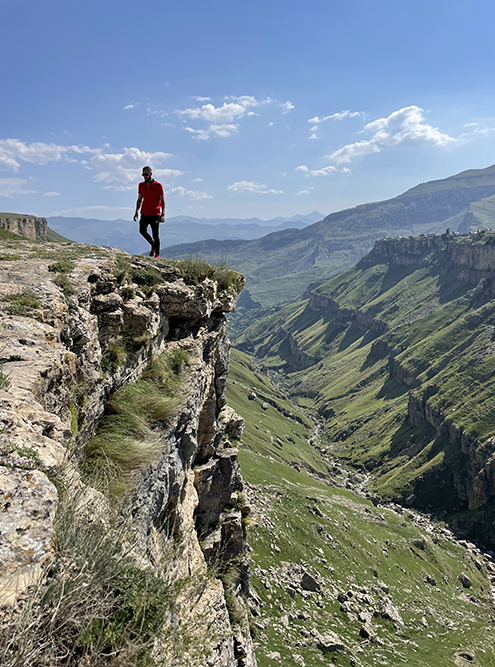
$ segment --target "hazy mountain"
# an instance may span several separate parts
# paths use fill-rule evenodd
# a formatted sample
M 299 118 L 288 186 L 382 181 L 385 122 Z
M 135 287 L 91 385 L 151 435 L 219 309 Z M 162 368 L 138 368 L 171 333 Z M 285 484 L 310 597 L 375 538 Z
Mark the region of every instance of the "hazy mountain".
M 225 261 L 244 273 L 248 279 L 247 287 L 254 301 L 268 308 L 299 296 L 311 282 L 319 282 L 351 266 L 372 249 L 375 240 L 386 236 L 415 235 L 426 232 L 442 232 L 448 227 L 454 230 L 490 227 L 495 211 L 495 170 L 494 165 L 484 169 L 469 170 L 448 178 L 421 184 L 390 200 L 365 204 L 328 215 L 322 220 L 299 230 L 279 230 L 256 240 L 244 241 L 204 241 L 166 248 L 167 257 L 177 258 L 199 254 L 211 261 Z
M 255 218 L 245 219 L 225 218 L 196 218 L 188 216 L 176 216 L 167 219 L 161 230 L 162 244 L 170 245 L 208 239 L 230 240 L 249 239 L 256 239 L 272 231 L 293 228 L 301 228 L 325 217 L 316 211 L 307 215 L 296 215 L 290 218 L 279 217 L 265 221 Z M 117 247 L 131 253 L 139 252 L 143 242 L 138 233 L 138 224 L 129 219 L 103 220 L 74 217 L 52 217 L 47 219 L 50 228 L 62 235 L 80 243 L 89 243 L 95 245 L 107 245 Z

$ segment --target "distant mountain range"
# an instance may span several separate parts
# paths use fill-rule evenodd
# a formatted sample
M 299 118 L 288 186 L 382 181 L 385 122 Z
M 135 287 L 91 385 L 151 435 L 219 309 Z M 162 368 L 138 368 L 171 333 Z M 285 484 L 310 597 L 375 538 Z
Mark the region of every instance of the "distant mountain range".
M 453 231 L 468 231 L 495 227 L 495 165 L 483 169 L 469 170 L 445 179 L 423 183 L 390 200 L 366 204 L 331 214 L 321 220 L 302 229 L 278 230 L 256 240 L 201 241 L 166 248 L 164 254 L 173 259 L 199 254 L 211 262 L 226 262 L 247 276 L 247 290 L 241 295 L 240 306 L 253 310 L 257 303 L 266 308 L 286 302 L 302 294 L 309 284 L 321 282 L 353 265 L 370 250 L 377 239 L 389 236 L 407 236 L 433 232 L 443 232 L 448 227 Z
M 324 215 L 316 211 L 306 215 L 295 215 L 291 217 L 277 217 L 266 221 L 256 218 L 241 219 L 233 218 L 197 218 L 189 216 L 176 216 L 167 219 L 161 230 L 161 234 L 164 244 L 171 245 L 209 239 L 224 240 L 252 240 L 263 236 L 270 232 L 295 228 L 300 229 L 319 220 L 323 219 Z M 137 224 L 131 220 L 103 220 L 74 217 L 49 217 L 47 220 L 50 228 L 56 232 L 79 243 L 89 243 L 93 245 L 108 245 L 133 253 L 137 253 L 144 242 L 139 236 Z

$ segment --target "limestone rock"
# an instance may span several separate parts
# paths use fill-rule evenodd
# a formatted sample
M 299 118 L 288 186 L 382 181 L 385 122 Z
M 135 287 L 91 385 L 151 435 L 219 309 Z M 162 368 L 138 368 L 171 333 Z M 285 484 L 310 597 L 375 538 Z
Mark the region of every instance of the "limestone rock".
M 316 639 L 316 644 L 318 649 L 324 654 L 334 652 L 346 652 L 346 647 L 338 635 L 332 631 L 326 631 L 323 635 L 317 634 Z

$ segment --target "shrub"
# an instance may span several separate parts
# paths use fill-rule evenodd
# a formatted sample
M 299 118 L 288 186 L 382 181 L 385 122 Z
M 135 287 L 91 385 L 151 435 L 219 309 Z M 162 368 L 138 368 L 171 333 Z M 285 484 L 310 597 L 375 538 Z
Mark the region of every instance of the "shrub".
M 52 272 L 60 273 L 65 274 L 70 273 L 75 267 L 74 263 L 70 260 L 65 258 L 55 263 L 48 266 L 48 270 Z
M 106 373 L 108 372 L 115 373 L 119 367 L 125 363 L 126 359 L 126 351 L 124 346 L 122 343 L 115 340 L 110 340 L 104 353 L 101 360 L 101 368 Z
M 217 281 L 219 292 L 233 291 L 238 293 L 243 289 L 244 283 L 244 277 L 238 272 L 233 269 L 228 268 L 225 264 L 212 265 L 198 257 L 181 260 L 170 261 L 170 263 L 180 269 L 182 276 L 187 284 L 199 284 L 207 278 Z
M 69 279 L 66 273 L 60 272 L 53 281 L 55 285 L 61 288 L 65 296 L 69 297 L 76 293 L 76 291 Z
M 113 273 L 117 280 L 119 284 L 123 284 L 128 279 L 131 266 L 131 257 L 124 255 L 118 255 L 116 261 Z

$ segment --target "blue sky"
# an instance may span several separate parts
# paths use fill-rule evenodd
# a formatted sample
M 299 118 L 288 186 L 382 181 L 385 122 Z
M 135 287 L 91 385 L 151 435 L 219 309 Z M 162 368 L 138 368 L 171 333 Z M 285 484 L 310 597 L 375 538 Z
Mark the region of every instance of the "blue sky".
M 276 217 L 318 210 L 324 214 L 361 203 L 389 198 L 421 182 L 495 163 L 495 59 L 493 47 L 494 3 L 486 0 L 307 0 L 253 0 L 241 3 L 224 0 L 140 3 L 122 0 L 23 2 L 0 0 L 3 64 L 0 76 L 0 210 L 49 216 L 60 215 L 109 219 L 132 216 L 142 166 L 150 163 L 165 188 L 168 215 L 189 214 L 198 217 Z

